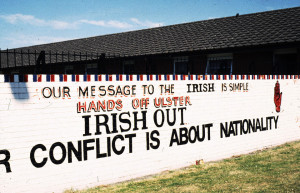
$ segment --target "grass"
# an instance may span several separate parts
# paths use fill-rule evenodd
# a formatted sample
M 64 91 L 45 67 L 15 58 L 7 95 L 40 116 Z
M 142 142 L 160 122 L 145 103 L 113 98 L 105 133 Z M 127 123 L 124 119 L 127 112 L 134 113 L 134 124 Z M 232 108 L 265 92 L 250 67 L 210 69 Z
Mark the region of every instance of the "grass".
M 206 163 L 202 165 L 196 165 L 186 168 L 174 171 L 168 171 L 163 173 L 146 179 L 127 182 L 105 186 L 101 186 L 85 190 L 78 191 L 70 190 L 65 191 L 65 193 L 81 193 L 104 192 L 300 192 L 300 141 L 299 141 L 256 152 L 251 154 L 239 156 L 217 162 L 210 163 Z

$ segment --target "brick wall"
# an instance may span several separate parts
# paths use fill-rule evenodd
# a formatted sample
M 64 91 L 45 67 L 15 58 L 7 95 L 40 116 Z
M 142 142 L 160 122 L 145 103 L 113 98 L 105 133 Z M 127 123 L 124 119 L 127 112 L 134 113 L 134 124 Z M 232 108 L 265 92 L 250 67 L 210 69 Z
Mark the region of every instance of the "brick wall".
M 79 189 L 121 181 L 195 164 L 196 160 L 212 161 L 250 152 L 266 147 L 300 139 L 300 84 L 298 76 L 213 76 L 133 75 L 38 75 L 10 76 L 0 75 L 0 192 L 60 192 L 69 188 Z

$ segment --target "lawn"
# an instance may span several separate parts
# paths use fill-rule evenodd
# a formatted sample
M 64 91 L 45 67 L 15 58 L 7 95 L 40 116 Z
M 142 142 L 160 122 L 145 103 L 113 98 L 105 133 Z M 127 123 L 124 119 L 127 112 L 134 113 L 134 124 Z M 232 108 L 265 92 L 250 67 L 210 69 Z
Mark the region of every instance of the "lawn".
M 97 187 L 79 191 L 69 190 L 64 193 L 80 193 L 103 192 L 300 192 L 300 141 L 298 141 L 271 148 L 245 155 L 238 156 L 217 162 L 205 163 L 201 165 L 195 165 L 182 169 L 174 171 L 167 171 L 157 175 L 141 180 L 135 180 L 118 184 Z

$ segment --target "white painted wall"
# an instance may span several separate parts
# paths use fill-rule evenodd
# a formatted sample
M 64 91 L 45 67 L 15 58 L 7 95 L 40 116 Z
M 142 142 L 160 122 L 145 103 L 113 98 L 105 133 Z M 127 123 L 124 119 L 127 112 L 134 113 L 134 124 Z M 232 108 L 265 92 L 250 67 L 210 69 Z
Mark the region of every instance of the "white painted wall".
M 28 82 L 19 82 L 19 76 L 13 77 L 13 82 L 8 82 L 8 77 L 0 76 L 0 150 L 7 150 L 10 154 L 9 165 L 12 172 L 8 172 L 3 162 L 0 166 L 0 192 L 61 192 L 69 188 L 79 189 L 122 181 L 163 171 L 182 167 L 194 164 L 196 160 L 202 159 L 206 162 L 246 153 L 266 147 L 300 139 L 300 82 L 297 75 L 291 79 L 278 79 L 282 96 L 280 113 L 275 111 L 274 96 L 274 89 L 278 76 L 256 80 L 241 80 L 243 76 L 238 76 L 238 80 L 230 80 L 228 76 L 223 80 L 215 80 L 219 77 L 214 76 L 213 80 L 203 80 L 202 75 L 198 81 L 195 75 L 192 80 L 173 80 L 172 75 L 168 81 L 163 75 L 160 80 L 147 81 L 147 75 L 142 75 L 143 81 L 137 81 L 137 76 L 133 76 L 133 81 L 125 81 L 127 76 L 123 76 L 123 81 L 116 81 L 116 75 L 112 76 L 110 81 L 106 81 L 103 74 L 101 81 L 93 81 L 95 76 L 91 76 L 91 82 L 85 82 L 83 76 L 79 76 L 79 81 L 72 82 L 72 78 L 69 74 L 66 82 L 60 82 L 58 75 L 53 76 L 53 82 L 47 82 L 46 74 L 42 76 L 41 82 L 33 82 L 33 75 L 28 75 Z M 49 157 L 50 147 L 57 142 L 61 142 L 65 147 L 69 141 L 76 146 L 78 141 L 100 138 L 100 150 L 105 154 L 107 146 L 107 139 L 120 135 L 124 137 L 129 134 L 133 134 L 137 136 L 132 138 L 132 153 L 129 153 L 129 139 L 116 141 L 116 148 L 125 147 L 125 151 L 119 156 L 112 152 L 110 157 L 96 159 L 96 150 L 89 150 L 87 161 L 79 161 L 73 156 L 73 162 L 68 164 L 68 155 L 62 164 L 53 164 Z M 126 129 L 128 124 L 117 121 L 118 133 L 106 134 L 104 127 L 100 127 L 101 135 L 95 135 L 96 123 L 95 115 L 105 114 L 109 116 L 108 124 L 110 131 L 113 131 L 111 114 L 117 113 L 117 117 L 124 112 L 129 112 L 132 126 L 134 121 L 133 112 L 138 112 L 138 118 L 142 118 L 141 111 L 146 111 L 146 123 L 147 129 L 142 129 L 142 122 L 137 123 L 138 130 L 131 129 L 127 132 L 120 132 L 120 125 Z M 272 123 L 266 131 L 259 131 L 241 135 L 226 137 L 221 138 L 220 123 L 249 119 L 263 118 L 264 124 L 268 116 Z M 174 143 L 170 148 L 170 144 L 173 128 L 180 138 L 179 129 L 183 127 L 200 126 L 210 123 L 214 125 L 210 129 L 210 141 L 206 135 L 204 141 L 179 145 Z M 99 86 L 110 86 L 136 86 L 136 94 L 131 96 L 114 96 L 78 97 L 78 87 L 95 86 L 97 95 Z M 119 111 L 115 109 L 109 112 L 99 112 L 77 113 L 77 103 L 122 99 L 123 108 Z M 159 108 L 154 107 L 154 99 L 160 97 L 181 97 L 189 97 L 191 105 L 175 106 Z M 61 98 L 44 98 L 41 91 L 46 87 L 69 87 L 71 97 Z M 176 123 L 172 126 L 168 125 L 166 118 L 162 127 L 157 127 L 154 122 L 154 113 L 158 110 L 157 122 L 161 122 L 161 110 L 166 116 L 166 109 L 172 109 L 176 108 Z M 160 144 L 158 148 L 147 150 L 146 132 L 158 131 Z M 214 92 L 194 92 L 188 93 L 188 84 L 209 84 L 214 84 Z M 47 150 L 37 149 L 34 154 L 34 158 L 38 163 L 47 157 L 47 162 L 43 167 L 37 168 L 32 164 L 30 153 L 35 145 L 39 144 L 45 146 Z M 147 109 L 133 109 L 132 100 L 136 98 L 149 98 L 149 104 Z M 242 83 L 248 90 L 234 91 L 222 91 L 222 84 L 228 85 L 234 83 Z M 85 123 L 82 116 L 90 115 L 90 136 L 82 136 L 85 132 Z M 174 93 L 161 93 L 160 85 L 174 86 Z M 142 85 L 153 85 L 154 91 L 153 95 L 143 93 Z M 62 157 L 62 153 L 57 146 L 54 150 L 54 157 L 58 160 Z M 184 125 L 180 125 L 181 120 L 179 107 L 186 107 L 183 111 Z M 6 158 L 3 152 L 0 156 L 0 163 Z M 87 147 L 95 147 L 97 143 L 91 142 Z M 278 118 L 276 130 L 274 118 Z

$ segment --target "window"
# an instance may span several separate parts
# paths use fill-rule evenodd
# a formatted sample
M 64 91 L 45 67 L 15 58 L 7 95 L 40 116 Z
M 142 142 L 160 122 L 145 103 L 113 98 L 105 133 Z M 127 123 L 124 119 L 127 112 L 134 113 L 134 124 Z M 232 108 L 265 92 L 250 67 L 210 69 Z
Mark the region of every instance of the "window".
M 293 49 L 291 48 L 289 49 L 282 49 L 276 50 L 274 51 L 273 72 L 275 74 L 287 74 L 289 75 L 294 74 L 298 74 L 297 63 L 297 49 Z
M 64 72 L 66 74 L 73 74 L 74 73 L 73 66 L 71 65 L 67 65 L 66 67 L 65 65 Z
M 123 74 L 133 74 L 134 72 L 134 60 L 125 60 L 127 61 L 123 61 Z
M 98 74 L 98 67 L 97 63 L 92 63 L 94 64 L 87 64 L 86 67 L 86 74 Z
M 186 56 L 182 57 L 175 57 L 174 60 L 174 65 L 173 69 L 174 67 L 173 73 L 176 74 L 188 74 L 188 57 Z
M 213 55 L 208 55 L 206 71 L 206 74 L 228 74 L 228 75 L 232 74 L 232 54 L 211 54 Z

